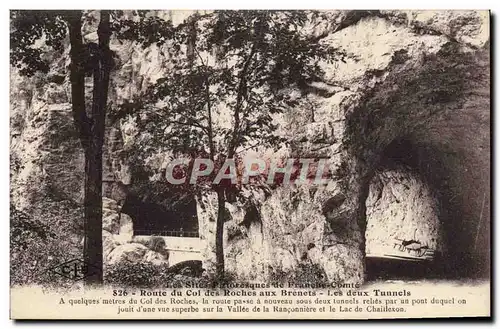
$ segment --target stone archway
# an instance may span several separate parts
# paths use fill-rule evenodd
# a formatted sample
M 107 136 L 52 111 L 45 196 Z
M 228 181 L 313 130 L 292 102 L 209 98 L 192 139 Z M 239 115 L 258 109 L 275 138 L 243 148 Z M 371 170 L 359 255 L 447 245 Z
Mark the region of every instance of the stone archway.
M 436 263 L 447 253 L 443 230 L 443 225 L 445 213 L 437 192 L 431 186 L 419 169 L 420 159 L 417 152 L 407 140 L 396 140 L 386 148 L 380 165 L 376 170 L 370 183 L 369 192 L 366 202 L 366 280 L 385 279 L 389 278 L 406 279 L 435 277 L 440 274 Z
M 444 245 L 443 255 L 437 262 L 441 275 L 448 277 L 483 277 L 489 275 L 490 243 L 490 118 L 488 46 L 478 51 L 464 50 L 460 45 L 447 43 L 433 56 L 426 58 L 421 68 L 405 75 L 400 71 L 378 86 L 362 106 L 356 109 L 351 118 L 351 132 L 359 132 L 360 141 L 353 152 L 370 164 L 371 178 L 374 169 L 379 167 L 387 157 L 398 158 L 408 151 L 416 159 L 413 168 L 435 194 L 435 198 L 439 206 Z M 404 148 L 389 155 L 383 153 L 388 146 L 402 140 L 406 141 Z M 391 84 L 399 86 L 395 90 L 390 88 Z

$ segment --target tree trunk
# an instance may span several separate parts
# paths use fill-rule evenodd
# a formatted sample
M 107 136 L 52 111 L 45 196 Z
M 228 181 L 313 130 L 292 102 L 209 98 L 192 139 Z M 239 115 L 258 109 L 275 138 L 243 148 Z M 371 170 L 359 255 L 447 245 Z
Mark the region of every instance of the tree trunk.
M 83 257 L 90 270 L 90 276 L 86 277 L 85 283 L 94 284 L 98 284 L 102 282 L 102 252 L 102 234 L 97 236 L 96 231 L 91 228 L 102 221 L 102 207 L 95 206 L 103 202 L 98 199 L 100 191 L 98 187 L 99 175 L 97 169 L 102 158 L 96 157 L 96 148 L 93 146 L 92 129 L 89 118 L 86 112 L 85 101 L 85 63 L 87 59 L 85 49 L 82 41 L 81 24 L 82 13 L 79 10 L 74 12 L 69 12 L 67 16 L 71 49 L 70 54 L 71 63 L 70 68 L 71 92 L 72 112 L 75 125 L 79 135 L 82 146 L 84 150 L 85 162 L 84 203 L 84 240 Z
M 85 233 L 84 246 L 84 257 L 85 263 L 89 265 L 91 270 L 85 280 L 85 284 L 90 285 L 97 285 L 102 284 L 103 280 L 102 270 L 103 266 L 102 251 L 102 157 L 102 149 L 100 153 L 97 147 L 92 146 L 86 150 L 85 179 L 84 214 L 85 219 L 84 228 Z
M 216 243 L 215 247 L 216 251 L 216 280 L 220 282 L 220 281 L 224 279 L 224 253 L 223 238 L 225 215 L 225 200 L 224 191 L 222 188 L 218 188 L 216 192 L 217 192 L 218 204 L 218 212 L 216 224 Z
M 97 33 L 99 38 L 99 55 L 97 64 L 94 68 L 93 77 L 94 84 L 93 89 L 92 117 L 93 121 L 90 138 L 91 142 L 86 152 L 86 160 L 85 209 L 85 228 L 86 236 L 84 248 L 84 253 L 85 261 L 96 269 L 87 277 L 86 284 L 93 285 L 102 284 L 103 280 L 103 276 L 102 272 L 103 262 L 102 229 L 102 182 L 103 170 L 102 166 L 103 158 L 103 149 L 107 100 L 112 57 L 109 49 L 110 33 L 110 19 L 108 11 L 102 9 L 100 22 Z
M 68 15 L 71 49 L 70 53 L 71 61 L 72 109 L 74 119 L 85 153 L 84 225 L 84 260 L 90 269 L 84 283 L 91 286 L 98 285 L 103 283 L 102 226 L 102 169 L 103 155 L 102 151 L 104 140 L 106 107 L 112 58 L 109 46 L 110 32 L 109 12 L 102 10 L 98 29 L 99 43 L 99 51 L 97 60 L 93 68 L 93 82 L 92 121 L 88 118 L 85 107 L 85 63 L 86 59 L 81 32 L 81 12 L 70 12 Z
M 70 50 L 70 61 L 71 59 L 70 70 L 71 94 L 72 111 L 75 127 L 79 134 L 80 140 L 84 149 L 88 148 L 90 132 L 90 121 L 86 113 L 85 102 L 85 63 L 86 59 L 84 46 L 82 41 L 81 22 L 82 13 L 79 11 L 69 11 L 67 17 L 71 49 Z

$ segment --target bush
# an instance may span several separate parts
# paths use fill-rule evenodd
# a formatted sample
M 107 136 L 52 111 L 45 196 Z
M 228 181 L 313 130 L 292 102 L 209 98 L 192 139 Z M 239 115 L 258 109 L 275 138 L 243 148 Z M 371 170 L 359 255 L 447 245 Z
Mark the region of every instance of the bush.
M 121 262 L 114 265 L 108 265 L 105 270 L 104 277 L 106 283 L 114 285 L 136 287 L 152 287 L 156 286 L 159 279 L 168 268 L 168 266 L 160 265 L 156 265 L 149 263 L 134 263 L 126 261 L 127 262 Z
M 55 235 L 48 226 L 39 220 L 31 218 L 27 213 L 17 210 L 13 204 L 10 205 L 11 221 L 11 248 L 13 252 L 20 251 L 27 248 L 30 240 L 37 239 L 45 241 L 50 237 L 54 238 Z
M 197 261 L 188 261 L 176 264 L 170 268 L 167 264 L 159 265 L 148 263 L 134 263 L 128 261 L 106 266 L 104 274 L 104 280 L 106 284 L 114 285 L 124 287 L 139 287 L 143 288 L 171 287 L 180 287 L 184 286 L 189 282 L 200 282 L 205 280 L 201 278 L 201 262 Z
M 54 273 L 50 269 L 72 259 L 82 257 L 81 247 L 79 243 L 81 235 L 77 234 L 75 226 L 76 219 L 80 214 L 80 209 L 67 202 L 50 202 L 46 201 L 36 205 L 36 208 L 43 208 L 43 212 L 36 209 L 28 214 L 17 209 L 12 204 L 10 209 L 11 232 L 11 267 L 11 285 L 19 285 L 36 284 L 62 287 L 74 284 L 74 282 Z
M 280 270 L 275 270 L 271 272 L 271 282 L 278 282 L 280 283 L 287 282 L 295 284 L 302 284 L 317 285 L 319 286 L 328 284 L 328 280 L 325 272 L 319 265 L 310 263 L 300 263 L 297 268 L 293 271 L 287 272 Z
M 164 254 L 168 260 L 169 254 L 168 256 L 168 251 L 165 249 L 166 245 L 164 238 L 163 238 L 159 236 L 152 236 L 147 243 L 146 246 L 153 251 Z

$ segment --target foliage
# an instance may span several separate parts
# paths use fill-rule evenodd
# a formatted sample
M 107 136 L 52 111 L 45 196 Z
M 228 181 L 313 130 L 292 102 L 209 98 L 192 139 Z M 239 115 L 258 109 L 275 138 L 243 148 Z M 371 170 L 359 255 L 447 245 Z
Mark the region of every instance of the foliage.
M 47 198 L 34 205 L 30 214 L 20 211 L 11 205 L 11 263 L 11 285 L 26 284 L 47 284 L 61 287 L 67 285 L 73 284 L 73 282 L 56 275 L 49 269 L 72 259 L 81 257 L 81 248 L 77 237 L 80 233 L 75 218 L 81 217 L 81 209 L 77 208 L 73 203 L 66 201 L 55 202 Z
M 209 156 L 213 158 L 232 158 L 240 151 L 257 146 L 279 147 L 284 140 L 277 134 L 277 120 L 280 114 L 297 104 L 297 99 L 289 93 L 291 88 L 301 90 L 309 83 L 320 79 L 323 73 L 319 64 L 321 60 L 330 61 L 337 57 L 344 58 L 344 54 L 319 42 L 302 30 L 306 23 L 317 13 L 304 11 L 217 11 L 207 14 L 194 14 L 183 23 L 175 27 L 167 23 L 159 23 L 158 18 L 141 18 L 139 24 L 133 25 L 124 19 L 115 25 L 116 33 L 122 38 L 137 40 L 145 47 L 154 44 L 167 50 L 170 64 L 165 73 L 147 92 L 129 103 L 123 105 L 122 111 L 129 113 L 136 109 L 138 128 L 149 136 L 142 146 L 145 152 L 153 153 L 162 149 L 189 156 Z M 153 30 L 145 28 L 151 21 L 155 22 Z M 156 42 L 146 38 L 155 35 Z
M 332 62 L 339 57 L 343 59 L 344 53 L 325 44 L 305 31 L 306 24 L 319 14 L 311 11 L 250 11 L 215 11 L 203 14 L 196 13 L 190 16 L 181 24 L 175 26 L 157 19 L 139 15 L 139 24 L 122 21 L 114 26 L 115 34 L 124 39 L 137 40 L 145 47 L 155 44 L 169 60 L 164 76 L 156 81 L 144 94 L 122 106 L 123 113 L 135 114 L 137 126 L 145 137 L 141 141 L 141 148 L 146 154 L 151 155 L 166 151 L 192 160 L 198 157 L 209 158 L 215 162 L 215 173 L 226 159 L 237 159 L 239 153 L 252 148 L 265 146 L 278 150 L 286 141 L 279 132 L 278 121 L 286 111 L 297 105 L 300 93 L 306 91 L 312 82 L 321 80 L 323 71 L 320 65 L 321 61 Z M 234 198 L 237 186 L 187 183 L 183 186 L 194 194 L 203 189 L 216 190 L 218 199 L 218 212 L 216 226 L 216 269 L 218 280 L 224 277 L 223 224 L 226 200 Z M 145 29 L 143 24 L 153 21 L 154 29 Z
M 132 12 L 133 19 L 127 19 L 127 15 L 122 11 L 119 10 L 114 12 L 113 29 L 118 40 L 130 40 L 135 41 L 142 45 L 144 48 L 152 45 L 153 44 L 160 46 L 164 44 L 172 35 L 174 29 L 171 21 L 167 21 L 155 16 L 148 16 L 149 11 L 141 10 L 137 10 Z
M 11 218 L 11 238 L 12 248 L 14 251 L 19 250 L 23 250 L 27 248 L 28 241 L 34 239 L 39 239 L 46 241 L 50 237 L 54 238 L 55 234 L 49 230 L 48 226 L 39 220 L 30 218 L 27 214 L 16 209 L 12 202 L 10 206 Z
M 160 252 L 164 250 L 166 243 L 165 245 L 165 241 L 162 237 L 156 236 L 152 236 L 150 239 L 148 244 L 149 248 L 150 249 L 156 252 Z
M 128 261 L 107 266 L 104 277 L 107 284 L 114 285 L 121 287 L 142 287 L 146 288 L 171 287 L 182 287 L 191 282 L 200 284 L 204 284 L 208 287 L 208 280 L 200 276 L 191 274 L 185 269 L 188 267 L 178 266 L 169 267 L 166 265 L 158 265 L 151 263 L 133 263 Z
M 131 286 L 134 287 L 154 287 L 161 275 L 166 269 L 167 267 L 163 268 L 158 265 L 154 265 L 150 263 L 143 263 L 121 262 L 114 265 L 110 265 L 106 267 L 104 278 L 106 283 L 112 284 L 125 287 Z
M 15 66 L 19 69 L 21 74 L 31 76 L 38 71 L 45 73 L 49 72 L 49 62 L 44 59 L 44 49 L 41 47 L 36 47 L 36 41 L 45 39 L 45 44 L 58 52 L 62 52 L 63 48 L 63 41 L 67 34 L 66 23 L 62 18 L 62 11 L 44 10 L 35 11 L 13 10 L 10 13 L 11 24 L 10 43 L 11 50 L 10 55 L 11 65 Z
M 37 72 L 48 73 L 52 62 L 51 54 L 62 54 L 67 43 L 68 30 L 67 26 L 69 17 L 78 17 L 87 24 L 91 24 L 95 23 L 96 19 L 91 11 L 84 12 L 73 10 L 12 10 L 10 13 L 11 28 L 10 33 L 10 61 L 11 65 L 19 69 L 20 74 L 26 76 L 30 77 L 36 74 Z M 85 44 L 84 54 L 81 54 L 85 67 L 86 74 L 90 76 L 92 72 L 92 64 L 94 64 L 99 54 L 97 44 L 90 42 Z M 112 58 L 117 57 L 115 53 L 111 51 Z M 115 19 L 119 19 L 119 15 L 114 13 Z
M 318 264 L 308 263 L 300 263 L 296 269 L 292 271 L 286 272 L 279 270 L 271 270 L 271 282 L 278 282 L 280 283 L 287 282 L 298 285 L 304 284 L 305 285 L 327 285 L 328 281 L 327 277 L 324 271 Z

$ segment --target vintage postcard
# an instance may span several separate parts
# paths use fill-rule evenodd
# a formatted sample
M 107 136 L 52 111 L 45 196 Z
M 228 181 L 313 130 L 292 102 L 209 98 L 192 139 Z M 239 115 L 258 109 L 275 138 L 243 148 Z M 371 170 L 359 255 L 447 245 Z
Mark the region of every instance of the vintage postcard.
M 491 221 L 490 12 L 469 10 L 191 10 L 10 10 L 10 278 L 12 319 L 367 319 L 491 317 Z

